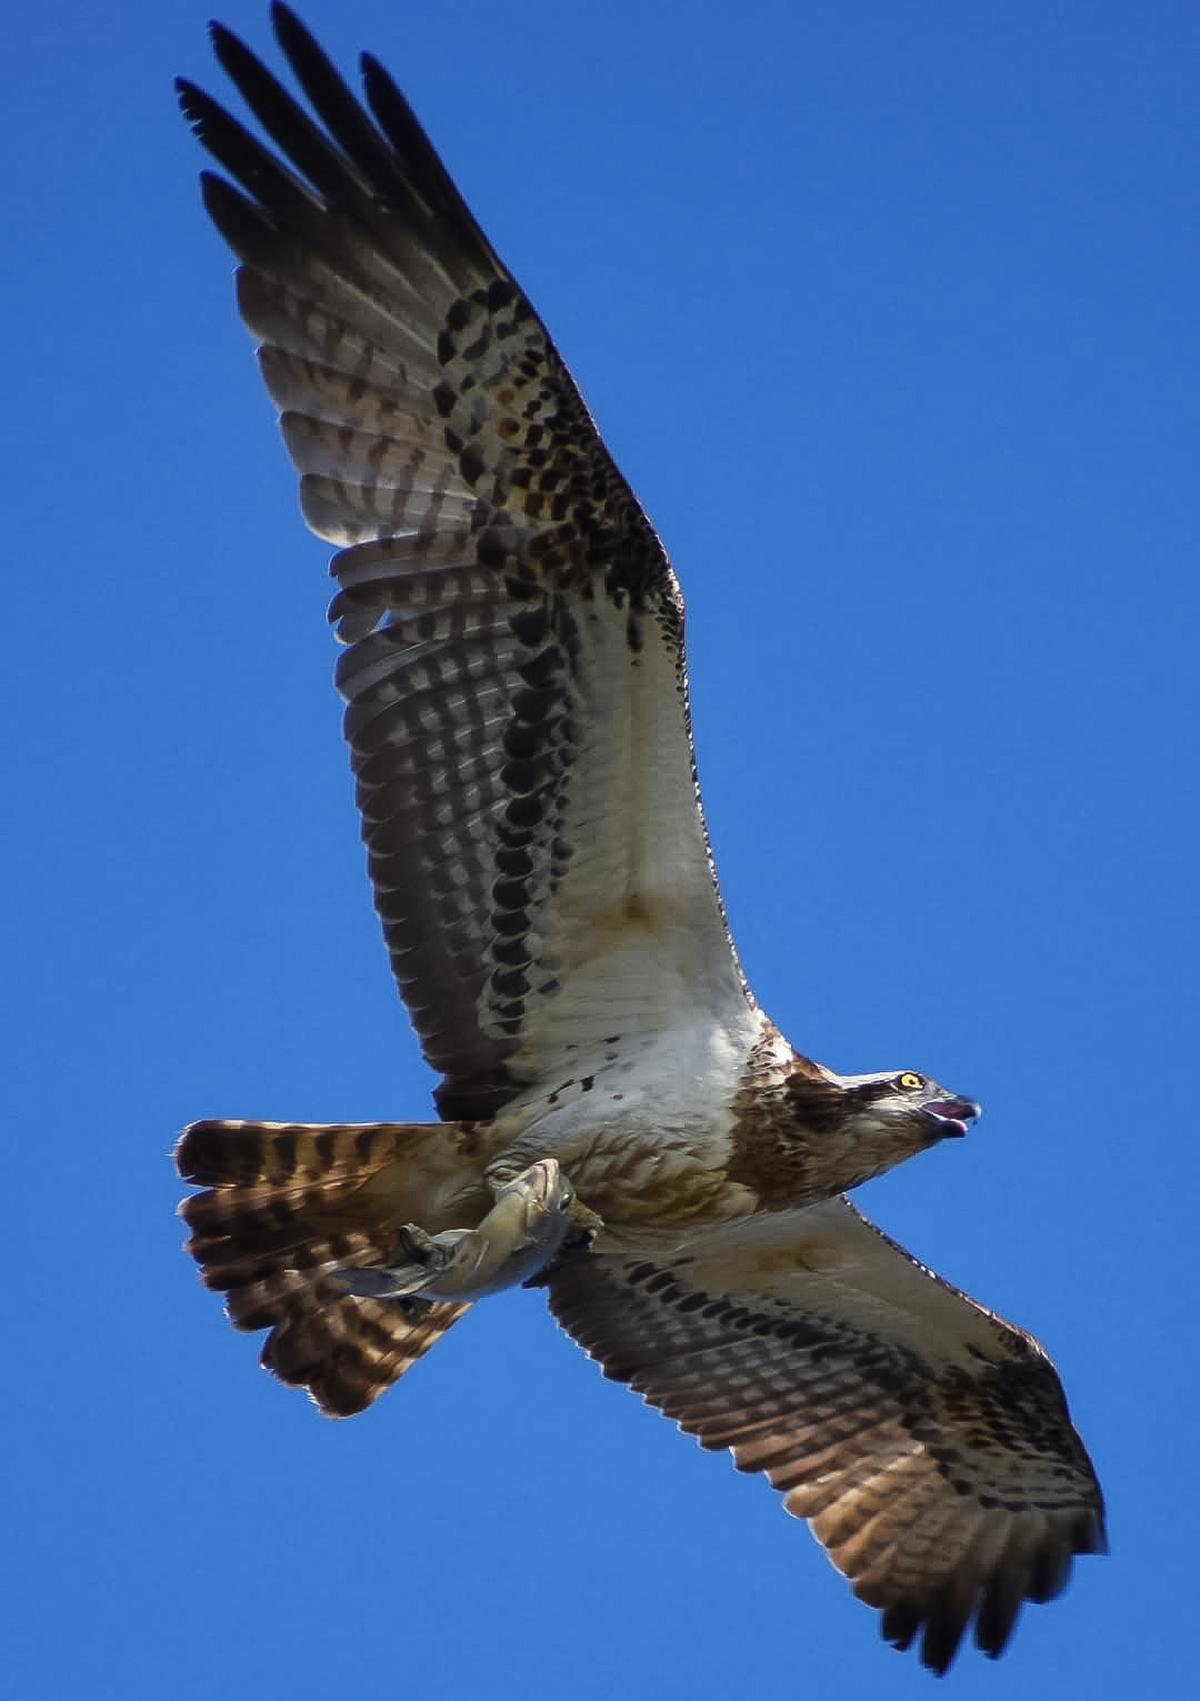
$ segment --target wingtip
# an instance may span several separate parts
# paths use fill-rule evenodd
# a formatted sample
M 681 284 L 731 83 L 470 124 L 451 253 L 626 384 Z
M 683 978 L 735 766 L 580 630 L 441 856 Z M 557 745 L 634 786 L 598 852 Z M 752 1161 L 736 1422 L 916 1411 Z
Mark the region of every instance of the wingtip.
M 198 133 L 202 116 L 201 111 L 205 98 L 202 90 L 188 78 L 178 75 L 174 80 L 173 85 L 178 105 L 186 121 Z
M 297 60 L 312 59 L 327 62 L 327 55 L 296 13 L 281 0 L 273 0 L 270 10 L 272 31 L 279 46 L 290 64 L 296 70 Z
M 364 50 L 359 57 L 359 69 L 367 102 L 375 116 L 382 121 L 382 106 L 389 104 L 397 108 L 411 124 L 417 124 L 411 105 L 392 75 L 382 63 L 370 52 Z
M 210 42 L 217 61 L 238 88 L 243 90 L 243 79 L 257 75 L 269 76 L 258 57 L 237 34 L 219 22 L 213 21 L 209 27 Z
M 939 1678 L 945 1677 L 957 1657 L 963 1634 L 963 1627 L 948 1629 L 931 1619 L 925 1626 L 917 1656 L 922 1668 Z M 915 1636 L 902 1641 L 892 1641 L 890 1645 L 900 1652 L 907 1652 L 912 1646 Z
M 883 1610 L 880 1620 L 880 1635 L 891 1647 L 903 1653 L 909 1649 L 920 1626 L 920 1618 L 902 1603 L 892 1603 Z
M 1105 1516 L 1102 1511 L 1093 1516 L 1082 1536 L 1079 1545 L 1075 1551 L 1082 1554 L 1108 1556 L 1110 1552 L 1109 1538 Z
M 277 38 L 281 40 L 284 34 L 289 31 L 293 31 L 311 40 L 310 34 L 297 15 L 283 0 L 271 0 L 269 14 L 272 28 Z
M 944 1676 L 954 1662 L 975 1607 L 973 1592 L 951 1591 L 947 1600 L 927 1619 L 922 1637 L 920 1656 L 921 1664 L 938 1676 Z

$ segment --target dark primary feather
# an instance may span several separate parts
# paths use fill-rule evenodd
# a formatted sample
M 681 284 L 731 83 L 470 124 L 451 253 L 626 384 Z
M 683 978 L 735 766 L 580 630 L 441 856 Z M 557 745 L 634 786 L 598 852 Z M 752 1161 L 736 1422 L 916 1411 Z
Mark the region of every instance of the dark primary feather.
M 239 303 L 301 480 L 301 507 L 312 530 L 342 547 L 332 566 L 340 588 L 330 612 L 347 647 L 338 670 L 371 876 L 395 974 L 431 1065 L 445 1076 L 437 1104 L 447 1118 L 483 1118 L 618 1025 L 639 1032 L 656 1021 L 653 974 L 597 983 L 568 1011 L 559 1003 L 561 958 L 600 960 L 595 931 L 653 911 L 659 893 L 684 911 L 677 936 L 725 967 L 711 976 L 720 999 L 746 1004 L 724 923 L 695 794 L 682 657 L 682 601 L 656 536 L 606 451 L 541 322 L 481 232 L 398 90 L 374 60 L 363 61 L 369 116 L 297 19 L 276 5 L 276 35 L 320 124 L 234 35 L 213 25 L 216 54 L 281 158 L 190 82 L 178 84 L 182 109 L 231 182 L 206 174 L 204 204 L 240 261 Z M 646 929 L 647 962 L 659 945 Z

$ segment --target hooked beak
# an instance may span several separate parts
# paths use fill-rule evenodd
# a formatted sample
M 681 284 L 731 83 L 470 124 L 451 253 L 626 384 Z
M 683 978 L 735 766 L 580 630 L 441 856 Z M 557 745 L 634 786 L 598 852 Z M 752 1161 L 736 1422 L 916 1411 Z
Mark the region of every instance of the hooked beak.
M 931 1102 L 922 1107 L 925 1115 L 933 1124 L 933 1131 L 938 1138 L 966 1136 L 969 1125 L 982 1115 L 982 1108 L 976 1101 L 956 1097 Z

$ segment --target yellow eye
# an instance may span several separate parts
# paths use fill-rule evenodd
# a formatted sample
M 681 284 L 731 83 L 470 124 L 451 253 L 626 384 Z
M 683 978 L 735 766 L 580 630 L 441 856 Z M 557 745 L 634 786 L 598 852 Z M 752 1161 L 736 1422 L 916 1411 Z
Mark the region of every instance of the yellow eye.
M 926 1084 L 922 1076 L 913 1072 L 905 1072 L 898 1076 L 896 1083 L 898 1087 L 906 1091 L 916 1091 L 922 1089 Z

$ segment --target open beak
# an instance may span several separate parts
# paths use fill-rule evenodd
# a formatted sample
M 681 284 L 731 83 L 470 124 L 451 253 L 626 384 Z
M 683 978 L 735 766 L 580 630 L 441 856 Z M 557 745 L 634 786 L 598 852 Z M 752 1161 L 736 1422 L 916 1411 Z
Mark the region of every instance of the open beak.
M 976 1101 L 955 1097 L 930 1102 L 923 1106 L 923 1112 L 934 1124 L 934 1131 L 938 1137 L 961 1137 L 966 1135 L 969 1125 L 982 1115 L 982 1108 Z

